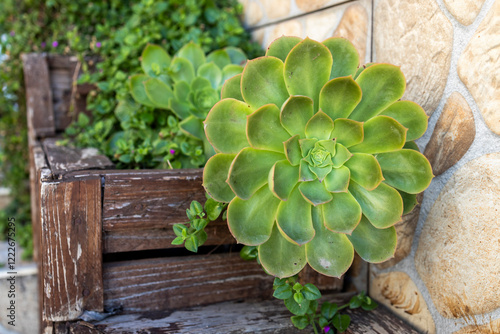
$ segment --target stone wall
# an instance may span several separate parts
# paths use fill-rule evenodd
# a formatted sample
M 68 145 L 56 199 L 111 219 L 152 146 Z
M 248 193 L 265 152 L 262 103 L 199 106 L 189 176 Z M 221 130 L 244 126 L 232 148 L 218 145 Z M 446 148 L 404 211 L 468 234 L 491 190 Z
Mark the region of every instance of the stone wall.
M 241 0 L 245 8 L 245 22 L 252 32 L 253 38 L 266 47 L 276 38 L 284 34 L 323 40 L 332 36 L 341 36 L 350 39 L 360 52 L 364 61 L 387 62 L 400 66 L 407 79 L 407 90 L 403 98 L 419 103 L 430 117 L 427 133 L 416 142 L 432 164 L 435 177 L 431 185 L 419 199 L 420 204 L 396 226 L 398 233 L 398 247 L 395 257 L 386 263 L 370 266 L 369 282 L 371 295 L 424 333 L 500 333 L 500 0 L 363 0 L 349 1 L 327 0 Z

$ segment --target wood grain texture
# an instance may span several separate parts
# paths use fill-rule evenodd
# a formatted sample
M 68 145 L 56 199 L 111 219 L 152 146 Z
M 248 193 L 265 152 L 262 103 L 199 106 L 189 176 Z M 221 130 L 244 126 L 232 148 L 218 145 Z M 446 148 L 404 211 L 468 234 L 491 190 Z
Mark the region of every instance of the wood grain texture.
M 58 178 L 62 175 L 68 172 L 81 170 L 94 169 L 100 169 L 111 168 L 115 165 L 106 156 L 99 154 L 98 150 L 93 148 L 80 149 L 57 145 L 57 138 L 48 138 L 43 141 L 43 148 L 46 153 L 48 162 L 55 178 Z
M 35 137 L 51 136 L 55 134 L 55 124 L 52 100 L 52 91 L 50 85 L 50 76 L 46 56 L 43 54 L 29 53 L 21 56 L 23 62 L 24 78 L 26 91 L 27 117 L 28 126 Z
M 197 200 L 201 203 L 205 202 L 205 193 L 202 187 L 202 169 L 186 169 L 182 170 L 149 170 L 133 171 L 127 170 L 119 172 L 105 174 L 105 181 L 103 211 L 103 231 L 111 231 L 129 229 L 156 229 L 169 228 L 176 223 L 182 223 L 187 222 L 186 211 L 192 200 Z
M 85 310 L 103 311 L 102 262 L 101 225 L 101 178 L 95 178 L 86 180 L 71 182 L 41 182 L 41 222 L 42 236 L 41 240 L 43 300 L 42 319 L 48 321 L 60 321 L 75 320 Z
M 104 303 L 106 308 L 123 307 L 124 311 L 128 313 L 132 312 L 166 310 L 237 299 L 252 298 L 265 298 L 272 295 L 272 286 L 273 278 L 265 273 L 255 261 L 248 262 L 241 259 L 238 253 L 219 254 L 150 259 L 109 263 L 105 263 L 103 271 L 104 291 Z

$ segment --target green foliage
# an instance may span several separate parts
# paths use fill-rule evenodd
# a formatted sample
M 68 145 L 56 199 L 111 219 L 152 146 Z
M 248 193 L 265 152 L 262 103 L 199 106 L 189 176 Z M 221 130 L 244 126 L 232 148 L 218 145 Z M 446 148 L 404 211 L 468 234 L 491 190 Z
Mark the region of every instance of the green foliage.
M 176 224 L 172 227 L 176 237 L 172 242 L 173 245 L 180 245 L 184 244 L 185 248 L 193 252 L 197 252 L 199 247 L 203 245 L 207 239 L 207 234 L 204 229 L 212 221 L 218 219 L 222 212 L 224 218 L 226 205 L 228 204 L 221 203 L 214 200 L 207 194 L 207 199 L 203 207 L 198 201 L 192 201 L 189 208 L 186 210 L 186 214 L 189 220 L 189 222 L 185 224 Z
M 412 102 L 399 101 L 405 90 L 405 79 L 399 67 L 387 64 L 372 64 L 359 70 L 359 56 L 353 45 L 343 38 L 332 38 L 320 43 L 307 38 L 282 37 L 271 44 L 266 55 L 247 62 L 241 76 L 227 82 L 231 91 L 212 108 L 205 121 L 205 134 L 217 153 L 207 161 L 203 182 L 206 190 L 216 200 L 228 203 L 228 224 L 233 235 L 239 243 L 258 247 L 259 261 L 268 273 L 283 278 L 295 275 L 307 264 L 320 273 L 340 278 L 352 264 L 355 250 L 365 261 L 377 263 L 391 259 L 396 248 L 396 234 L 394 226 L 416 203 L 412 195 L 425 191 L 433 177 L 430 164 L 419 151 L 404 148 L 406 144 L 422 136 L 427 127 L 427 118 L 422 108 Z M 285 302 L 291 307 L 304 304 L 302 292 L 297 292 Z M 335 323 L 342 328 L 346 322 L 339 317 Z
M 364 291 L 357 295 L 353 296 L 347 304 L 339 306 L 335 303 L 323 302 L 319 308 L 320 312 L 318 314 L 319 299 L 321 298 L 321 294 L 318 288 L 310 283 L 303 285 L 298 282 L 297 276 L 285 278 L 275 278 L 273 285 L 274 292 L 273 296 L 278 299 L 284 300 L 284 303 L 287 308 L 294 316 L 290 317 L 292 322 L 295 327 L 302 330 L 311 325 L 315 333 L 318 333 L 318 327 L 322 329 L 322 332 L 333 334 L 332 326 L 339 332 L 344 332 L 349 327 L 351 319 L 348 315 L 339 313 L 341 310 L 346 308 L 355 309 L 361 307 L 366 311 L 373 310 L 378 306 L 376 302 L 366 295 Z

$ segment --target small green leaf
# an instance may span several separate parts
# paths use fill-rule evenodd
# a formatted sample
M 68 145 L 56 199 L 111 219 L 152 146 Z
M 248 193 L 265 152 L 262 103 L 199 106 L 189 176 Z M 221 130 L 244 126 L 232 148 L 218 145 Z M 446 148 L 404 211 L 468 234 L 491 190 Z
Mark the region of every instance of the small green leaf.
M 267 241 L 270 237 L 276 216 L 276 212 L 280 201 L 269 190 L 267 186 L 264 186 L 249 199 L 245 200 L 235 197 L 230 203 L 227 210 L 228 226 L 231 233 L 238 242 L 243 244 L 252 246 L 259 245 Z M 259 248 L 259 256 L 261 255 Z
M 289 163 L 293 166 L 298 166 L 300 163 L 301 158 L 302 160 L 302 155 L 299 142 L 299 135 L 295 135 L 283 143 L 284 145 L 284 151 L 287 159 Z
M 212 198 L 208 198 L 204 206 L 205 210 L 207 213 L 208 218 L 212 221 L 216 220 L 220 215 L 225 206 L 221 203 L 217 201 Z
M 322 305 L 321 309 L 321 313 L 326 319 L 331 320 L 333 317 L 337 312 L 338 308 L 337 304 L 333 303 L 333 304 L 328 302 L 324 302 Z
M 383 110 L 403 96 L 406 86 L 405 77 L 398 66 L 387 64 L 376 64 L 367 68 L 357 77 L 356 81 L 362 89 L 362 98 L 360 102 L 349 117 L 354 120 L 361 121 L 366 121 L 377 115 Z
M 319 324 L 321 328 L 324 328 L 329 325 L 329 319 L 328 321 L 325 317 L 321 316 L 320 316 L 318 320 L 318 324 Z
M 379 263 L 387 260 L 394 256 L 397 240 L 396 231 L 394 226 L 384 229 L 379 229 L 375 227 L 363 216 L 360 222 L 352 234 L 347 236 L 353 245 L 355 250 L 363 260 L 372 263 Z
M 315 233 L 312 222 L 311 211 L 311 205 L 304 198 L 299 190 L 298 185 L 291 193 L 287 201 L 281 201 L 278 208 L 276 220 L 277 220 L 277 224 L 284 237 L 292 243 L 299 245 L 307 244 L 314 237 Z
M 341 77 L 345 76 L 354 75 L 359 65 L 359 56 L 357 51 L 353 44 L 348 40 L 344 38 L 334 37 L 323 41 L 323 44 L 328 48 L 332 55 L 333 59 L 333 64 L 330 76 L 330 79 Z
M 275 277 L 273 284 L 273 288 L 275 289 L 279 286 L 280 286 L 288 284 L 287 281 L 287 279 L 285 278 L 282 279 L 282 278 Z
M 322 206 L 324 217 L 324 226 L 331 231 L 339 233 L 351 234 L 361 220 L 362 210 L 356 199 L 348 192 L 343 193 L 332 193 L 333 198 L 332 201 Z
M 207 232 L 202 229 L 195 234 L 195 236 L 197 240 L 198 247 L 203 245 L 206 241 L 208 237 Z
M 300 316 L 292 316 L 291 319 L 293 325 L 297 328 L 301 330 L 305 329 L 309 324 L 310 322 L 308 317 L 304 315 Z
M 353 146 L 362 142 L 364 137 L 363 123 L 355 121 L 348 119 L 336 119 L 334 122 L 334 128 L 329 138 L 334 138 L 339 143 L 347 147 Z
M 266 52 L 266 56 L 272 56 L 280 59 L 285 63 L 286 58 L 290 52 L 298 43 L 302 41 L 302 39 L 298 37 L 286 36 L 282 36 L 271 43 Z
M 296 303 L 300 304 L 304 301 L 304 297 L 302 293 L 301 292 L 297 292 L 293 294 L 293 297 Z
M 252 147 L 260 149 L 284 153 L 284 147 L 283 143 L 289 139 L 290 137 L 289 133 L 283 128 L 280 122 L 280 110 L 275 104 L 269 104 L 263 106 L 247 117 L 247 133 L 248 141 Z
M 220 68 L 216 65 L 213 63 L 207 63 L 202 65 L 198 68 L 197 75 L 201 77 L 206 78 L 210 83 L 212 88 L 217 89 L 218 89 L 222 81 L 222 72 Z
M 249 147 L 246 134 L 246 130 L 247 116 L 253 112 L 251 108 L 244 102 L 233 99 L 225 99 L 215 104 L 207 116 L 205 123 L 205 132 L 208 139 L 215 149 L 223 153 L 238 153 L 245 147 Z
M 182 237 L 183 235 L 183 230 L 187 230 L 188 228 L 183 224 L 174 224 L 173 226 L 173 230 L 176 236 L 178 237 Z
M 332 200 L 332 196 L 330 192 L 326 190 L 324 184 L 318 180 L 306 182 L 299 182 L 299 189 L 305 200 L 315 206 L 326 203 Z
M 236 154 L 226 154 L 220 153 L 211 157 L 207 162 L 203 172 L 203 185 L 212 198 L 220 202 L 230 202 L 235 196 L 232 190 L 226 182 L 231 164 Z
M 273 294 L 273 297 L 284 300 L 289 298 L 292 297 L 293 293 L 292 288 L 287 284 L 277 287 Z
M 302 138 L 305 138 L 305 129 L 308 122 L 314 115 L 313 106 L 313 100 L 308 97 L 304 96 L 291 96 L 283 105 L 281 110 L 280 119 L 282 126 L 288 131 L 291 136 L 298 135 Z
M 319 108 L 334 120 L 341 118 L 347 118 L 351 113 L 360 101 L 362 96 L 361 89 L 357 83 L 350 77 L 342 77 L 331 80 L 325 84 L 325 85 L 321 90 L 319 97 Z
M 321 293 L 319 289 L 314 285 L 310 283 L 308 283 L 304 285 L 304 288 L 302 292 L 304 296 L 307 300 L 316 300 L 320 298 L 321 298 Z
M 293 297 L 292 297 L 285 300 L 285 305 L 290 312 L 296 315 L 305 315 L 307 312 L 309 308 L 311 301 L 307 300 L 303 300 L 301 304 L 299 304 L 295 301 Z
M 202 48 L 198 45 L 192 42 L 189 42 L 189 43 L 183 46 L 178 52 L 178 56 L 184 58 L 188 60 L 192 63 L 194 70 L 197 71 L 199 67 L 205 63 L 206 61 L 205 55 Z
M 194 200 L 195 201 L 192 201 L 190 205 L 190 209 L 194 211 L 197 214 L 199 214 L 203 212 L 203 206 L 198 201 Z
M 223 99 L 232 98 L 240 101 L 244 101 L 244 100 L 241 94 L 241 79 L 242 75 L 238 74 L 227 80 L 225 82 L 222 88 L 221 93 L 221 99 Z
M 165 50 L 161 47 L 157 45 L 148 44 L 142 53 L 141 58 L 141 66 L 144 72 L 147 76 L 154 77 L 158 77 L 161 73 L 165 73 L 171 62 L 171 58 Z
M 401 220 L 403 209 L 403 202 L 398 192 L 393 188 L 384 183 L 380 183 L 378 187 L 370 191 L 359 185 L 354 181 L 350 181 L 349 190 L 361 206 L 363 213 L 374 226 L 381 229 L 392 226 Z
M 198 245 L 199 247 L 198 240 L 195 235 L 192 235 L 186 239 L 185 242 L 185 248 L 190 251 L 196 253 L 198 250 Z
M 212 62 L 216 64 L 221 70 L 226 66 L 230 64 L 231 64 L 231 60 L 228 54 L 225 50 L 216 50 L 207 55 L 206 60 L 207 63 Z
M 268 182 L 268 176 L 271 169 L 276 162 L 280 160 L 285 160 L 284 154 L 247 147 L 241 150 L 237 155 L 232 164 L 227 181 L 233 191 L 239 198 L 244 199 L 251 198 L 252 194 Z
M 361 153 L 354 153 L 350 159 L 344 164 L 350 171 L 350 176 L 352 180 L 353 180 L 363 187 L 368 190 L 372 190 L 376 188 L 383 180 L 382 171 L 380 166 L 376 159 L 373 155 Z
M 406 137 L 406 141 L 411 141 L 420 138 L 424 134 L 427 129 L 428 123 L 428 117 L 422 107 L 411 101 L 399 101 L 390 105 L 389 107 L 382 111 L 381 115 L 385 115 L 393 118 L 408 129 Z
M 363 310 L 368 311 L 370 311 L 378 307 L 378 304 L 373 300 L 370 297 L 366 296 L 363 301 L 361 306 Z
M 354 309 L 358 308 L 362 305 L 362 301 L 359 297 L 359 296 L 356 295 L 352 297 L 349 302 L 349 307 L 350 309 Z
M 184 242 L 184 238 L 181 236 L 179 236 L 175 238 L 171 243 L 173 245 L 182 245 Z
M 271 57 L 260 57 L 253 60 L 248 61 L 242 73 L 241 86 L 242 95 L 244 99 L 253 109 L 257 109 L 266 104 L 272 103 L 279 107 L 287 100 L 289 96 L 283 76 L 283 62 L 277 58 Z
M 146 106 L 151 107 L 157 106 L 149 99 L 144 86 L 144 82 L 150 79 L 147 75 L 134 75 L 129 78 L 129 82 L 130 92 L 135 101 Z
M 259 258 L 264 269 L 270 274 L 281 278 L 293 276 L 302 270 L 306 263 L 305 248 L 294 244 L 286 240 L 279 231 L 277 226 L 274 224 L 270 238 L 258 247 Z M 305 314 L 309 305 L 308 301 L 304 301 L 300 310 Z M 291 306 L 296 308 L 297 305 L 290 304 Z M 286 300 L 291 300 L 293 301 L 293 297 Z M 289 308 L 285 300 L 285 305 Z M 292 313 L 297 314 L 293 310 Z
M 286 59 L 284 66 L 284 79 L 290 95 L 302 95 L 310 97 L 314 102 L 314 111 L 317 111 L 319 107 L 319 93 L 322 88 L 329 79 L 332 66 L 332 56 L 327 48 L 321 43 L 305 38 L 291 50 Z
M 175 57 L 170 65 L 169 74 L 175 82 L 184 81 L 190 84 L 195 77 L 195 70 L 193 66 L 189 60 L 184 58 L 179 57 Z
M 244 260 L 248 261 L 255 260 L 258 258 L 258 251 L 256 246 L 243 246 L 243 247 L 240 252 L 240 257 Z
M 319 207 L 313 207 L 312 214 L 312 219 L 316 233 L 314 239 L 305 245 L 307 261 L 310 266 L 315 270 L 324 275 L 334 277 L 341 277 L 350 267 L 354 258 L 354 249 L 350 242 L 344 234 L 332 232 L 325 228 L 323 210 Z
M 414 150 L 408 149 L 403 149 L 398 151 L 388 153 L 384 153 L 377 155 L 377 159 L 382 169 L 383 174 L 386 180 L 385 182 L 391 186 L 398 189 L 411 194 L 416 194 L 425 190 L 430 184 L 433 177 L 432 168 L 429 162 L 424 155 Z
M 417 194 L 410 194 L 397 189 L 402 198 L 404 207 L 403 211 L 403 215 L 405 215 L 411 212 L 415 207 L 418 203 L 417 198 Z
M 288 161 L 284 160 L 280 161 L 277 161 L 272 168 L 269 174 L 268 182 L 270 190 L 275 194 L 275 196 L 284 201 L 287 200 L 291 192 L 295 187 L 299 179 L 299 167 L 290 165 Z
M 357 145 L 350 147 L 351 152 L 369 153 L 370 154 L 382 153 L 394 151 L 401 149 L 404 145 L 406 140 L 406 133 L 407 129 L 391 117 L 380 115 L 382 116 L 376 116 L 365 122 L 363 127 L 364 131 L 364 137 L 363 142 Z
M 299 282 L 298 282 L 294 284 L 292 288 L 294 290 L 297 292 L 298 292 L 302 291 L 303 287 Z
M 347 315 L 342 315 L 338 313 L 333 317 L 332 321 L 332 325 L 340 332 L 344 332 L 349 327 L 351 320 L 349 316 Z
M 330 117 L 323 112 L 319 111 L 310 119 L 306 125 L 305 132 L 306 138 L 314 138 L 319 140 L 323 140 L 330 139 L 330 135 L 334 127 L 334 123 Z
M 349 181 L 350 177 L 350 173 L 349 168 L 345 167 L 346 166 L 342 166 L 338 168 L 333 168 L 331 172 L 325 177 L 324 181 L 326 190 L 332 193 L 347 192 L 348 190 Z

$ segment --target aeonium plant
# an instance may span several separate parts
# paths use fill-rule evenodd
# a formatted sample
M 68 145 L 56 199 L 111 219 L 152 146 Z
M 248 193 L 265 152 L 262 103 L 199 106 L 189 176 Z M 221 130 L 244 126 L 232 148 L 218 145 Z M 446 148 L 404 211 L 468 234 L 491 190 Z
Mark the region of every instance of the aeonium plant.
M 151 44 L 147 45 L 141 56 L 141 64 L 144 74 L 137 74 L 129 78 L 130 92 L 136 102 L 154 108 L 170 110 L 178 117 L 180 129 L 186 134 L 203 141 L 205 154 L 208 158 L 215 153 L 211 145 L 207 142 L 203 128 L 203 121 L 214 104 L 220 100 L 220 90 L 225 81 L 235 75 L 241 73 L 247 58 L 243 51 L 235 47 L 228 47 L 214 51 L 207 55 L 199 45 L 191 42 L 183 46 L 172 58 L 161 46 Z
M 427 117 L 421 107 L 411 101 L 400 101 L 405 89 L 405 79 L 399 67 L 387 64 L 374 64 L 359 68 L 359 56 L 352 44 L 345 39 L 331 38 L 322 43 L 306 38 L 282 37 L 272 43 L 265 56 L 247 62 L 242 73 L 227 80 L 222 89 L 222 100 L 214 105 L 205 121 L 205 134 L 217 153 L 209 159 L 204 170 L 203 184 L 208 194 L 218 202 L 228 203 L 227 218 L 229 229 L 239 243 L 257 247 L 259 261 L 268 273 L 279 278 L 286 278 L 297 274 L 307 264 L 323 275 L 341 277 L 351 265 L 356 251 L 366 262 L 379 263 L 393 257 L 396 247 L 396 232 L 394 226 L 416 204 L 415 195 L 427 188 L 433 177 L 430 164 L 420 152 L 413 141 L 423 135 L 427 127 Z

